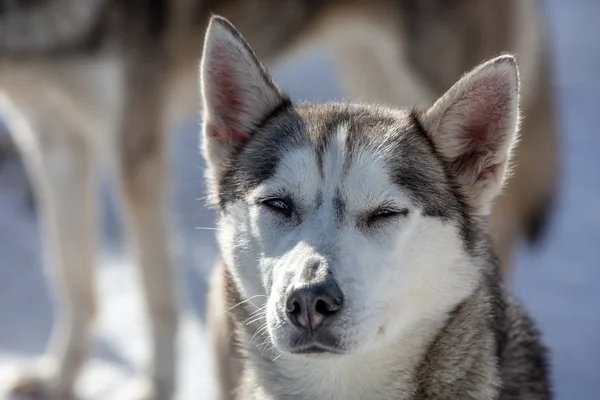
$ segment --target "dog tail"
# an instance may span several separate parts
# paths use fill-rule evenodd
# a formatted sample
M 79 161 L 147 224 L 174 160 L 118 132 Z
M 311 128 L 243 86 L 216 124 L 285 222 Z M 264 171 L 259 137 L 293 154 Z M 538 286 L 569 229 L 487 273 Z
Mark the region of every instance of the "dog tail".
M 95 27 L 108 0 L 0 0 L 0 54 L 8 54 L 25 55 L 59 50 L 73 46 L 85 39 Z

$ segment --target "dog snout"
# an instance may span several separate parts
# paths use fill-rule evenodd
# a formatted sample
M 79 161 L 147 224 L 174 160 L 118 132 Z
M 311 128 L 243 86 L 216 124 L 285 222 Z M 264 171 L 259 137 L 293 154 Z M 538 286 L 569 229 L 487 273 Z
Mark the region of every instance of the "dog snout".
M 334 280 L 330 278 L 322 282 L 310 283 L 291 290 L 286 301 L 286 314 L 291 323 L 297 327 L 313 333 L 322 327 L 328 319 L 330 319 L 340 311 L 343 305 L 343 295 L 338 285 Z

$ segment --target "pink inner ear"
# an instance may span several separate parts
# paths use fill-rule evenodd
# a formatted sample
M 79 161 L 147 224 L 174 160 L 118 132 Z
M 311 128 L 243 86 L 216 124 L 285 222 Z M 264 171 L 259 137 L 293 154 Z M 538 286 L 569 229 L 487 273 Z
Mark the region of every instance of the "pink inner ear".
M 212 135 L 233 144 L 242 142 L 247 139 L 247 135 L 239 129 L 240 125 L 240 117 L 245 111 L 246 106 L 243 101 L 242 89 L 236 79 L 236 74 L 233 66 L 235 62 L 235 57 L 228 46 L 219 46 L 214 49 L 215 53 L 221 55 L 215 61 L 213 68 L 214 89 L 218 95 L 214 104 L 214 112 L 224 122 L 225 127 L 213 130 Z
M 480 87 L 472 89 L 469 95 L 470 100 L 463 100 L 468 103 L 460 106 L 466 111 L 466 122 L 464 126 L 463 139 L 466 146 L 465 153 L 474 152 L 497 151 L 505 139 L 505 120 L 510 115 L 509 102 L 507 95 L 508 88 L 498 82 L 494 79 L 490 77 L 491 82 L 482 81 Z
M 219 112 L 223 112 L 223 116 L 228 116 L 233 117 L 238 113 L 242 111 L 242 107 L 243 105 L 239 91 L 231 72 L 224 66 L 219 66 L 218 72 L 215 75 L 215 79 L 219 89 L 221 103 L 219 105 L 220 109 Z
M 507 134 L 507 124 L 510 113 L 510 100 L 507 95 L 508 88 L 490 76 L 488 79 L 493 81 L 479 81 L 480 86 L 471 89 L 467 97 L 462 99 L 454 106 L 455 110 L 459 110 L 459 117 L 464 120 L 459 137 L 461 148 L 461 155 L 454 160 L 452 164 L 457 173 L 464 176 L 472 175 L 478 181 L 482 180 L 496 169 L 497 165 L 494 155 L 501 150 Z
M 465 137 L 469 143 L 469 147 L 478 147 L 482 145 L 486 146 L 485 145 L 490 138 L 490 126 L 491 121 L 485 121 L 480 114 L 479 116 L 473 116 L 473 120 L 469 122 L 465 128 Z
M 239 144 L 244 142 L 249 136 L 236 129 L 230 129 L 228 130 L 224 128 L 218 128 L 210 125 L 208 135 L 214 137 L 228 144 Z

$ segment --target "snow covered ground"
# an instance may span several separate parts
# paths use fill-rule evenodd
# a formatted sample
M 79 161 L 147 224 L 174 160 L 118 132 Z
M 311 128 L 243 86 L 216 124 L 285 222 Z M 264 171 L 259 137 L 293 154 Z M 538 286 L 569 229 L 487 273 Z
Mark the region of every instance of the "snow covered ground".
M 537 320 L 551 349 L 557 398 L 565 400 L 600 399 L 600 238 L 600 135 L 597 128 L 600 86 L 600 3 L 596 0 L 547 0 L 553 38 L 556 49 L 557 89 L 564 134 L 562 139 L 565 161 L 563 190 L 553 225 L 545 246 L 536 253 L 523 251 L 520 255 L 514 287 L 516 292 Z M 17 362 L 27 361 L 43 352 L 53 322 L 53 312 L 41 262 L 41 249 L 35 217 L 26 208 L 26 178 L 19 163 L 4 164 L 0 171 L 0 397 L 5 379 Z M 206 277 L 216 253 L 213 232 L 208 229 L 196 229 L 213 226 L 213 214 L 204 208 L 202 170 L 202 161 L 197 153 L 197 134 L 194 123 L 181 127 L 174 135 L 174 197 L 175 221 L 179 229 L 180 261 L 180 281 L 187 294 L 179 345 L 181 357 L 180 399 L 212 399 L 212 390 L 208 370 L 204 325 Z M 101 313 L 92 357 L 79 384 L 78 393 L 82 399 L 115 399 L 140 371 L 146 356 L 147 334 L 136 273 L 120 245 L 122 238 L 115 209 L 106 195 L 103 204 L 104 246 L 99 269 L 99 284 L 101 296 Z M 296 99 L 321 100 L 334 99 L 342 96 L 326 53 L 313 52 L 279 66 L 274 70 L 277 80 Z

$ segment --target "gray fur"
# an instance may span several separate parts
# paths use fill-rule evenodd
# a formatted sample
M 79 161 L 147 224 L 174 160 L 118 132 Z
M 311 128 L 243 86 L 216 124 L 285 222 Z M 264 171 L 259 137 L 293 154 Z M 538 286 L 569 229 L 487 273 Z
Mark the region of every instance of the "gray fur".
M 241 399 L 263 400 L 306 399 L 458 399 L 543 400 L 551 398 L 546 352 L 532 321 L 501 285 L 499 261 L 493 251 L 487 227 L 486 204 L 500 189 L 517 127 L 518 72 L 513 58 L 505 56 L 483 65 L 464 77 L 428 111 L 410 111 L 356 104 L 294 105 L 281 93 L 281 104 L 257 125 L 242 132 L 244 139 L 227 144 L 205 129 L 204 146 L 208 162 L 220 165 L 208 171 L 212 200 L 219 205 L 219 240 L 225 261 L 219 272 L 223 298 L 233 325 L 240 358 L 244 358 L 243 373 L 237 395 Z M 345 304 L 318 333 L 305 333 L 293 328 L 286 318 L 282 304 L 290 290 L 300 282 L 324 277 L 341 289 Z M 261 66 L 250 51 L 216 70 L 209 67 L 218 54 L 205 54 L 202 83 L 205 102 L 220 101 L 210 80 L 244 65 L 248 73 L 238 73 L 225 94 L 236 98 L 236 87 L 262 88 L 271 96 L 265 69 L 262 74 L 250 73 Z M 398 273 L 389 270 L 409 268 L 414 263 L 431 271 L 423 282 L 418 272 L 404 276 L 415 298 L 404 298 L 425 314 L 415 317 L 403 307 L 386 309 L 384 304 L 395 304 L 393 293 L 365 294 L 382 273 L 394 280 Z M 392 253 L 395 246 L 405 246 L 399 237 L 411 220 L 422 226 L 412 245 L 402 249 L 411 254 L 398 261 L 373 255 L 371 265 L 360 251 Z M 369 184 L 366 180 L 391 183 L 391 189 L 375 185 L 366 203 L 355 204 L 361 195 L 350 190 Z M 253 119 L 253 112 L 265 112 L 247 105 L 232 111 L 228 117 Z M 264 204 L 264 198 L 280 198 L 287 206 L 286 216 Z M 423 238 L 431 238 L 433 247 L 455 242 L 441 255 L 428 248 Z M 237 33 L 231 37 L 215 36 L 219 43 L 242 39 Z M 211 142 L 232 148 L 227 151 L 212 152 Z M 378 218 L 378 211 L 394 210 L 392 217 Z M 265 82 L 238 82 L 234 80 L 264 78 Z M 387 315 L 381 322 L 371 322 L 378 314 Z M 408 331 L 399 329 L 408 315 Z M 364 250 L 343 247 L 354 242 Z M 379 326 L 376 334 L 369 333 L 372 326 Z M 370 167 L 374 176 L 363 175 Z
M 391 158 L 390 165 L 397 165 L 392 172 L 398 184 L 410 188 L 415 204 L 422 204 L 424 213 L 432 218 L 452 219 L 462 224 L 463 245 L 479 259 L 484 278 L 475 293 L 457 307 L 433 341 L 413 377 L 413 385 L 397 398 L 406 399 L 484 399 L 491 389 L 496 399 L 550 399 L 546 350 L 539 342 L 539 334 L 533 323 L 516 302 L 506 295 L 497 274 L 498 264 L 489 245 L 489 237 L 484 231 L 484 222 L 469 213 L 469 207 L 447 181 L 443 171 L 443 163 L 430 146 L 410 113 L 405 118 L 411 122 L 394 141 L 395 151 L 390 152 L 406 162 L 404 168 Z M 230 199 L 237 198 L 268 177 L 270 169 L 265 169 L 264 165 L 277 165 L 277 153 L 265 149 L 289 148 L 285 144 L 297 145 L 302 142 L 326 137 L 332 122 L 347 119 L 351 126 L 373 127 L 372 120 L 385 125 L 385 110 L 363 106 L 333 104 L 293 108 L 265 124 L 265 128 L 230 163 L 236 167 L 227 171 L 227 183 L 221 192 L 224 210 Z M 253 394 L 265 390 L 272 399 L 310 399 L 306 397 L 285 395 L 285 383 L 288 379 L 272 360 L 273 353 L 250 347 L 242 338 L 241 345 L 252 361 L 247 363 L 241 399 L 264 399 Z M 255 337 L 255 342 L 269 339 L 261 335 L 256 339 L 257 324 L 244 325 L 254 308 L 236 307 L 233 316 L 240 338 Z M 361 140 L 367 143 L 374 139 L 358 128 L 350 138 L 354 146 Z M 229 281 L 230 308 L 244 300 L 236 291 L 234 283 Z M 296 130 L 308 125 L 326 128 L 309 134 Z M 389 374 L 402 373 L 389 366 Z M 280 136 L 283 131 L 285 139 Z
M 532 321 L 512 298 L 506 296 L 498 283 L 498 276 L 491 271 L 480 288 L 468 299 L 457 307 L 431 344 L 416 372 L 410 387 L 398 389 L 398 399 L 422 400 L 431 399 L 482 399 L 491 398 L 501 400 L 539 399 L 552 399 L 547 360 L 547 349 L 540 344 L 539 332 Z M 285 382 L 291 378 L 284 375 L 268 355 L 255 354 L 246 355 L 252 362 L 246 360 L 246 369 L 238 393 L 239 399 L 313 399 L 308 397 L 285 396 Z M 237 323 L 238 337 L 254 336 L 255 331 L 239 323 L 248 319 L 248 311 L 238 307 L 233 315 Z M 225 273 L 225 280 L 228 285 L 228 304 L 232 307 L 241 301 L 230 277 Z M 388 372 L 392 378 L 403 373 L 390 366 Z M 263 398 L 255 394 L 262 392 L 270 393 Z M 487 398 L 490 388 L 495 395 Z M 498 268 L 490 264 L 491 269 Z

